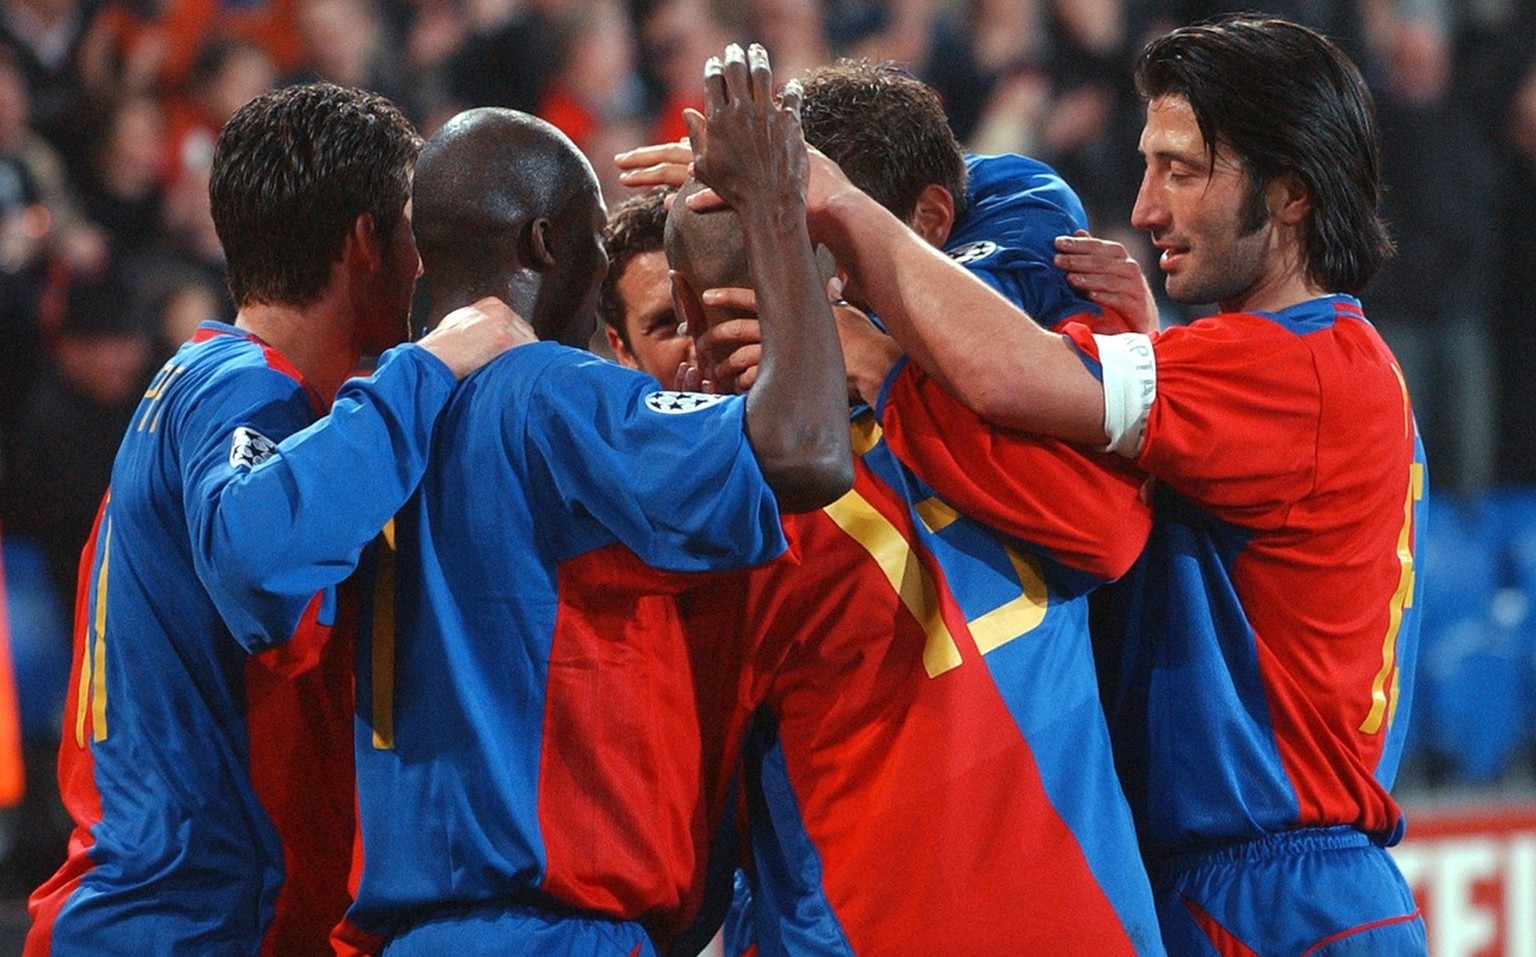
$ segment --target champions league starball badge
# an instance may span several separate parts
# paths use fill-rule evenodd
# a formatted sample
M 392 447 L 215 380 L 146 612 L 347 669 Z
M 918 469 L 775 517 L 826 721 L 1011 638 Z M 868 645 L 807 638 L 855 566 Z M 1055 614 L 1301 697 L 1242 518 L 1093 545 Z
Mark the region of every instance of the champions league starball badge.
M 277 447 L 276 443 L 252 429 L 240 425 L 233 432 L 229 463 L 232 468 L 254 468 L 270 458 L 275 454 Z
M 656 412 L 664 414 L 684 414 L 697 411 L 725 400 L 726 395 L 673 391 L 659 391 L 648 394 L 645 398 L 646 406 Z
M 973 263 L 984 259 L 996 252 L 998 248 L 996 243 L 984 240 L 965 244 L 949 251 L 947 255 L 956 262 L 962 265 Z

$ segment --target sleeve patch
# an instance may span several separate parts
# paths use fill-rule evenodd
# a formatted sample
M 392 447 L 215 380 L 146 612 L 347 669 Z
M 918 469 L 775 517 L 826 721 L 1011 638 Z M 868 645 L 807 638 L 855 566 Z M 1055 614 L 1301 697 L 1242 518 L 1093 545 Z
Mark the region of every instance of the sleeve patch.
M 684 414 L 698 411 L 726 400 L 729 396 L 720 394 L 710 394 L 664 390 L 647 394 L 644 401 L 647 407 L 653 411 L 664 414 Z
M 231 468 L 254 468 L 276 455 L 277 444 L 261 434 L 245 426 L 239 426 L 233 432 L 229 461 Z
M 994 254 L 999 248 L 995 242 L 983 240 L 967 243 L 946 252 L 948 256 L 961 265 L 968 265 L 985 259 Z

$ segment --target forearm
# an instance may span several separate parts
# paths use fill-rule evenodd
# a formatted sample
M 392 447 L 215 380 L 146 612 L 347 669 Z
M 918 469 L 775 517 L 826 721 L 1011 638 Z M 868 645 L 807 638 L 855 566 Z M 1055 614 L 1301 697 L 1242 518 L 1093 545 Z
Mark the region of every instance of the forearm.
M 905 352 L 962 402 L 993 423 L 1098 446 L 1105 442 L 1103 393 L 1099 383 L 1067 340 L 1038 326 L 1028 316 L 927 243 L 864 194 L 851 191 L 832 198 L 816 222 L 818 236 L 834 253 Z
M 279 442 L 272 456 L 254 467 L 230 470 L 217 461 L 189 495 L 194 550 L 200 574 L 237 638 L 254 645 L 286 639 L 312 593 L 341 581 L 355 565 L 360 550 L 404 504 L 425 470 L 433 428 L 454 382 L 448 370 L 424 355 L 392 357 L 373 379 L 353 381 L 344 386 L 330 414 Z
M 764 203 L 739 210 L 749 262 L 754 277 L 763 348 L 758 377 L 747 398 L 746 425 L 748 438 L 784 512 L 815 510 L 845 493 L 852 480 L 844 368 L 834 320 L 815 264 L 801 203 Z

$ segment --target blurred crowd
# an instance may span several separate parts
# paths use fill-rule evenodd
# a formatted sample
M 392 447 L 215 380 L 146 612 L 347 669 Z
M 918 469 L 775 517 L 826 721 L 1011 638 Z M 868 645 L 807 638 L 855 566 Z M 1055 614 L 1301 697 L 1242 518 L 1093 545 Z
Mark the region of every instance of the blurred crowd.
M 496 104 L 539 114 L 563 129 L 591 158 L 611 206 L 626 196 L 610 159 L 619 150 L 682 136 L 681 108 L 698 104 L 702 61 L 734 38 L 764 42 L 783 77 L 842 55 L 900 62 L 939 91 L 960 141 L 974 152 L 1022 152 L 1052 163 L 1081 194 L 1096 232 L 1126 241 L 1149 264 L 1148 246 L 1127 224 L 1142 164 L 1135 145 L 1141 122 L 1129 66 L 1145 40 L 1173 26 L 1230 10 L 1259 8 L 1317 27 L 1343 43 L 1375 86 L 1397 256 L 1364 297 L 1368 312 L 1400 357 L 1415 398 L 1437 492 L 1472 501 L 1493 487 L 1536 487 L 1536 387 L 1521 360 L 1536 312 L 1529 276 L 1536 274 L 1536 190 L 1536 0 L 1304 0 L 1234 3 L 1187 0 L 0 0 L 0 525 L 25 734 L 35 755 L 27 812 L 45 823 L 58 799 L 47 791 L 69 664 L 69 620 L 77 562 L 125 426 L 152 372 L 203 318 L 233 319 L 206 197 L 211 147 L 224 119 L 249 98 L 275 85 L 318 79 L 375 89 L 398 101 L 426 135 L 461 108 Z M 0 832 L 36 842 L 45 861 L 5 869 L 9 880 L 24 884 L 50 869 L 64 839 L 48 826 Z M 1165 322 L 1194 318 L 1168 302 Z

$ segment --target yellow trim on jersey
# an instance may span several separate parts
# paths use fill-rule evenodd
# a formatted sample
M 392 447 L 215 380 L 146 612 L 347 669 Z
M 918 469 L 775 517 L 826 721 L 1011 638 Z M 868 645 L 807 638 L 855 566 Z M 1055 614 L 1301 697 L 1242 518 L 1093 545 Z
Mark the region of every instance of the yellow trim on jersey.
M 92 720 L 92 740 L 101 741 L 107 737 L 106 633 L 107 617 L 107 592 L 112 525 L 108 517 L 102 533 L 101 559 L 96 579 L 96 607 L 91 627 L 87 631 L 83 644 L 75 723 L 75 738 L 77 746 L 84 747 L 86 717 L 89 712 Z
M 1022 554 L 1011 546 L 1004 546 L 1022 588 L 1020 596 L 967 623 L 980 653 L 985 654 L 1031 631 L 1043 621 L 1048 605 L 1048 593 L 1038 558 Z
M 1395 714 L 1400 684 L 1396 672 L 1396 646 L 1404 611 L 1412 606 L 1415 572 L 1412 547 L 1414 504 L 1424 496 L 1424 471 L 1422 463 L 1414 462 L 1411 466 L 1407 493 L 1405 497 L 1404 517 L 1397 543 L 1397 553 L 1400 566 L 1399 583 L 1389 603 L 1389 624 L 1382 647 L 1382 664 L 1372 683 L 1371 708 L 1358 730 L 1366 734 L 1374 734 L 1381 730 L 1384 721 L 1389 728 Z
M 962 517 L 960 513 L 947 503 L 936 497 L 930 497 L 917 503 L 914 508 L 923 523 L 930 533 L 938 533 Z
M 861 457 L 875 448 L 883 437 L 883 431 L 871 412 L 865 412 L 857 417 L 850 425 L 852 450 L 854 455 Z
M 390 519 L 382 531 L 382 541 L 378 549 L 374 590 L 371 659 L 372 687 L 372 744 L 375 749 L 390 750 L 394 748 L 393 705 L 395 669 L 394 663 L 396 632 L 394 609 L 396 549 L 394 520 Z
M 866 549 L 875 560 L 907 609 L 922 626 L 927 637 L 923 654 L 924 667 L 931 678 L 961 665 L 962 661 L 957 644 L 941 617 L 936 585 L 918 558 L 911 545 L 898 529 L 854 489 L 823 510 L 846 533 Z

